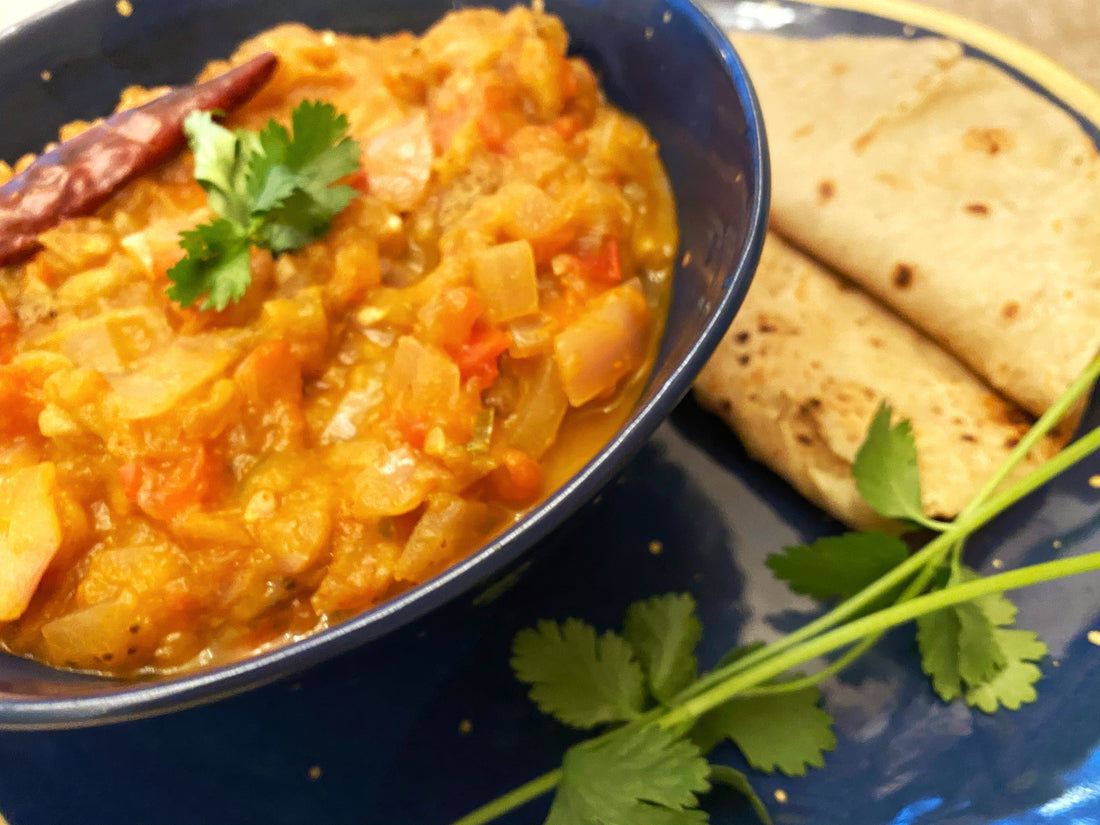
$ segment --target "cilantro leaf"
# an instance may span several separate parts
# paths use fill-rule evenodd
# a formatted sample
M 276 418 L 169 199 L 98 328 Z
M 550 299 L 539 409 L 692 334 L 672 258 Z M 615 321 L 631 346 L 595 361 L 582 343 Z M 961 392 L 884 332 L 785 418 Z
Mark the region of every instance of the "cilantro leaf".
M 519 631 L 513 642 L 511 665 L 518 679 L 531 685 L 530 696 L 542 711 L 573 727 L 588 728 L 607 722 L 629 721 L 640 715 L 645 703 L 644 676 L 631 648 L 619 635 L 609 632 L 599 637 L 591 626 L 576 619 L 567 619 L 563 624 L 541 620 L 536 628 Z
M 655 726 L 625 728 L 602 740 L 575 746 L 566 753 L 562 766 L 562 777 L 545 825 L 702 825 L 708 821 L 707 813 L 697 808 L 699 794 L 709 790 L 708 775 L 711 768 L 695 746 L 672 732 Z
M 188 306 L 206 296 L 201 308 L 224 309 L 230 301 L 236 301 L 244 294 L 251 280 L 249 242 L 238 226 L 228 219 L 219 218 L 211 222 L 181 233 L 181 245 L 188 254 L 168 271 L 167 275 L 172 284 L 167 291 L 168 296 L 183 306 Z
M 702 627 L 695 613 L 695 601 L 689 594 L 668 594 L 632 604 L 628 609 L 623 634 L 641 662 L 652 695 L 665 704 L 677 693 L 698 677 L 698 667 L 694 651 L 702 636 Z
M 968 684 L 975 685 L 983 683 L 994 676 L 1007 663 L 1007 659 L 997 643 L 994 632 L 995 626 L 984 612 L 979 604 L 967 603 L 956 606 L 954 611 L 958 625 L 957 635 L 958 669 L 962 681 Z
M 1033 686 L 1042 676 L 1041 670 L 1032 662 L 1041 660 L 1049 650 L 1031 631 L 997 629 L 998 642 L 1007 659 L 1006 665 L 989 679 L 983 683 L 967 690 L 965 698 L 968 704 L 987 713 L 993 713 L 1001 706 L 1016 711 L 1023 704 L 1035 701 L 1038 696 Z
M 810 545 L 786 546 L 782 553 L 768 555 L 766 563 L 778 579 L 785 580 L 792 591 L 823 601 L 848 598 L 859 592 L 906 559 L 909 551 L 901 539 L 876 531 L 868 531 L 821 538 Z
M 928 521 L 923 512 L 915 441 L 909 421 L 903 420 L 891 427 L 893 409 L 883 401 L 873 418 L 866 437 L 852 464 L 852 470 L 859 492 L 869 506 L 882 516 L 924 524 Z
M 240 133 L 234 133 L 214 121 L 210 111 L 194 111 L 184 120 L 184 130 L 194 154 L 194 176 L 206 193 L 209 205 L 218 215 L 229 219 L 240 226 L 247 223 L 249 214 L 248 197 L 244 189 L 246 168 Z
M 943 701 L 950 702 L 962 694 L 963 689 L 958 660 L 959 656 L 958 646 L 959 620 L 954 610 L 949 608 L 931 613 L 917 618 L 917 640 L 921 656 L 922 671 L 931 678 L 933 688 Z
M 266 224 L 259 233 L 264 246 L 276 254 L 298 248 L 327 232 L 332 216 L 341 212 L 358 193 L 352 187 L 331 185 L 358 169 L 359 145 L 347 136 L 348 120 L 327 103 L 305 101 L 292 112 L 293 137 L 281 124 L 271 120 L 259 135 L 259 149 L 249 158 L 248 191 L 254 203 L 252 215 L 266 217 Z
M 341 211 L 358 193 L 350 187 L 337 187 L 327 190 L 321 199 L 315 198 L 301 188 L 296 188 L 284 199 L 280 206 L 267 213 L 263 224 L 257 232 L 257 243 L 277 255 L 300 248 L 327 233 L 333 215 Z
M 715 764 L 711 764 L 709 777 L 712 784 L 722 784 L 744 796 L 763 825 L 772 825 L 772 821 L 766 807 L 744 773 L 728 766 Z
M 185 120 L 185 130 L 195 157 L 195 177 L 206 193 L 209 205 L 220 217 L 210 224 L 181 234 L 181 244 L 188 255 L 170 272 L 169 297 L 186 307 L 206 296 L 203 306 L 222 309 L 231 301 L 239 300 L 250 284 L 248 246 L 259 246 L 277 255 L 300 248 L 323 236 L 330 228 L 332 219 L 358 194 L 355 188 L 333 184 L 358 169 L 360 148 L 347 134 L 349 121 L 329 104 L 305 101 L 291 115 L 293 133 L 272 119 L 258 134 L 242 130 L 231 132 L 215 122 L 209 112 L 194 112 Z
M 1042 674 L 1033 663 L 1047 655 L 1048 649 L 1033 632 L 1007 628 L 1015 621 L 1016 607 L 1002 594 L 996 594 L 931 613 L 917 619 L 917 638 L 924 672 L 932 678 L 934 691 L 946 702 L 962 696 L 972 706 L 992 714 L 1000 705 L 1013 710 L 1037 698 L 1033 686 Z M 975 571 L 962 567 L 951 577 L 951 583 L 970 581 L 979 577 Z
M 704 753 L 728 737 L 736 744 L 752 767 L 767 772 L 778 770 L 789 776 L 804 775 L 807 767 L 821 767 L 824 763 L 824 752 L 834 749 L 836 743 L 830 715 L 819 707 L 820 692 L 815 685 L 800 690 L 735 698 L 702 716 L 692 731 L 692 737 Z

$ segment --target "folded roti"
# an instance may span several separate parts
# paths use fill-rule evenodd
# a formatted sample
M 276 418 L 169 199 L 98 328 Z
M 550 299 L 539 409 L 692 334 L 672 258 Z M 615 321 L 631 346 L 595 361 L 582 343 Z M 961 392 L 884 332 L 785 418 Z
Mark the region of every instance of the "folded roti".
M 1035 415 L 1044 411 L 1100 350 L 1100 156 L 1080 125 L 1061 108 L 988 63 L 963 56 L 959 45 L 935 37 L 907 40 L 847 36 L 807 40 L 738 33 L 732 38 L 747 66 L 762 103 L 773 165 L 772 223 L 779 231 L 877 296 L 956 355 L 1001 392 Z
M 866 528 L 884 523 L 860 498 L 850 468 L 880 401 L 889 401 L 898 417 L 910 419 L 916 441 L 925 513 L 937 517 L 954 517 L 988 479 L 1029 427 L 1028 416 L 996 394 L 956 359 L 877 302 L 769 232 L 758 270 L 741 311 L 694 385 L 698 400 L 727 420 L 751 454 L 787 479 L 799 492 L 852 527 Z M 1048 437 L 1026 458 L 1025 469 L 1031 469 L 1058 450 L 1059 443 Z

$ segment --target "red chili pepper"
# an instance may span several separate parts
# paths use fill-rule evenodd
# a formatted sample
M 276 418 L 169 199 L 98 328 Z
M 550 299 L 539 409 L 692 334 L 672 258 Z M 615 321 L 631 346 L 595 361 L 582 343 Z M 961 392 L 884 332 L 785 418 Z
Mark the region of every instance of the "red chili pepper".
M 90 214 L 125 183 L 171 157 L 184 146 L 183 121 L 194 110 L 232 110 L 245 102 L 261 88 L 276 68 L 277 56 L 266 52 L 202 84 L 178 88 L 138 108 L 120 112 L 38 157 L 31 165 L 0 188 L 0 265 L 14 263 L 38 249 L 37 235 L 66 218 Z

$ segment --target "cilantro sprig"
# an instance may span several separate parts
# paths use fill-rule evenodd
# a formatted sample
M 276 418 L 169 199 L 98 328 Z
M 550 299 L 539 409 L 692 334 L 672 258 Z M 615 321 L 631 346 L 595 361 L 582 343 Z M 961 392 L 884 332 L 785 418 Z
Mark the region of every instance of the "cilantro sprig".
M 231 131 L 215 122 L 210 112 L 192 112 L 183 125 L 195 158 L 195 178 L 207 194 L 208 204 L 218 217 L 180 234 L 185 256 L 168 271 L 168 296 L 185 308 L 201 300 L 201 308 L 221 310 L 242 298 L 251 283 L 250 249 L 254 246 L 279 254 L 301 248 L 326 234 L 333 218 L 359 193 L 352 187 L 334 183 L 359 169 L 360 145 L 347 135 L 348 119 L 328 103 L 304 101 L 291 114 L 291 131 L 272 119 L 259 133 L 242 130 Z
M 878 514 L 936 534 L 913 554 L 901 540 L 878 531 L 853 532 L 782 550 L 766 562 L 793 590 L 836 605 L 780 640 L 735 648 L 702 675 L 694 651 L 703 633 L 689 594 L 666 594 L 630 606 L 622 633 L 603 633 L 576 619 L 544 623 L 516 635 L 512 666 L 542 710 L 570 726 L 601 732 L 567 751 L 560 766 L 459 819 L 454 825 L 483 825 L 544 794 L 555 791 L 547 825 L 608 825 L 614 823 L 697 825 L 710 821 L 701 803 L 714 785 L 725 785 L 744 795 L 765 824 L 770 819 L 747 774 L 707 759 L 719 742 L 731 741 L 755 770 L 797 776 L 824 764 L 824 755 L 835 746 L 831 717 L 820 705 L 819 683 L 850 664 L 893 627 L 916 621 L 921 666 L 943 701 L 961 700 L 987 714 L 1033 701 L 1047 649 L 1034 633 L 1014 627 L 1017 611 L 1005 592 L 1100 568 L 1100 553 L 1083 554 L 984 577 L 961 561 L 966 541 L 976 530 L 1100 447 L 1100 428 L 1095 428 L 1013 484 L 1004 483 L 1015 467 L 1100 378 L 1099 356 L 1024 437 L 965 509 L 950 523 L 927 518 L 921 508 L 916 446 L 908 422 L 892 424 L 893 412 L 886 404 L 876 413 L 852 469 L 859 491 Z M 837 652 L 837 656 L 807 676 L 794 671 Z

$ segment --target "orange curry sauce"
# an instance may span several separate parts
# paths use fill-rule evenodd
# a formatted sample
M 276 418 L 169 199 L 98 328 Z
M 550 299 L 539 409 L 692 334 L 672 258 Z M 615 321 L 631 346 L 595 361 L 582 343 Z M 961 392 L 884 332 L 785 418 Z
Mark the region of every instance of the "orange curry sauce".
M 24 264 L 0 268 L 0 637 L 6 650 L 58 666 L 130 676 L 231 661 L 339 621 L 431 577 L 509 525 L 591 457 L 629 413 L 656 349 L 677 242 L 674 206 L 656 146 L 640 124 L 605 104 L 589 66 L 566 56 L 567 36 L 558 19 L 525 7 L 505 13 L 474 9 L 451 14 L 420 38 L 405 33 L 376 40 L 284 25 L 242 44 L 232 64 L 269 49 L 281 58 L 274 78 L 226 124 L 256 130 L 304 100 L 326 100 L 348 116 L 364 170 L 349 181 L 361 191 L 323 239 L 279 258 L 253 250 L 253 283 L 242 301 L 220 312 L 178 307 L 165 296 L 166 272 L 181 256 L 177 234 L 211 217 L 188 152 L 122 189 L 91 217 L 71 219 L 40 235 L 43 250 Z M 129 89 L 120 108 L 145 103 L 161 90 Z M 89 126 L 71 123 L 62 139 Z M 0 162 L 0 184 L 13 173 Z

